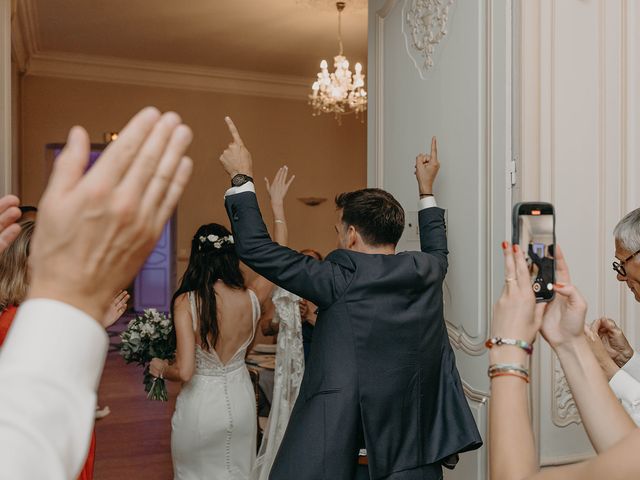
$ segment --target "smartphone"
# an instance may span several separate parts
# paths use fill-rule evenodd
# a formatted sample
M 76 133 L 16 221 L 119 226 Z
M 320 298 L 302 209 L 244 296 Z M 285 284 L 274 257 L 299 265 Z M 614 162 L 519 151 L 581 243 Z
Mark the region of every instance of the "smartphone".
M 513 209 L 513 233 L 512 244 L 517 244 L 525 254 L 531 276 L 532 288 L 535 294 L 537 302 L 550 302 L 554 297 L 555 269 L 555 216 L 553 204 L 538 202 L 525 202 L 516 204 Z

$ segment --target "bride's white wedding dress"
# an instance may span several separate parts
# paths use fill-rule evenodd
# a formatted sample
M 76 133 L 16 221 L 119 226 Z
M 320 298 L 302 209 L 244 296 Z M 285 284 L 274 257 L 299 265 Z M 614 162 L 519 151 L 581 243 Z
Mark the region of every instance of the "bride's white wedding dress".
M 223 364 L 214 350 L 206 351 L 196 344 L 195 355 L 195 370 L 192 379 L 184 385 L 177 399 L 175 411 L 172 420 L 171 446 L 175 480 L 200 480 L 204 479 L 227 480 L 249 480 L 255 461 L 257 428 L 255 394 L 245 362 L 246 351 L 252 340 L 260 314 L 260 304 L 254 292 L 248 289 L 253 309 L 253 332 L 227 363 Z M 189 298 L 195 331 L 197 318 L 194 295 L 190 291 Z

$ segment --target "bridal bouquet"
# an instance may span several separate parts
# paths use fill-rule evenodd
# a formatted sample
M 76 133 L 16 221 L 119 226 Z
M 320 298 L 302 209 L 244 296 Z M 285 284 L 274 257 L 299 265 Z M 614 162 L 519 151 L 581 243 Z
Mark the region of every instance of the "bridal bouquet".
M 143 381 L 148 399 L 164 401 L 168 401 L 168 394 L 164 379 L 156 378 L 149 373 L 149 364 L 153 358 L 172 360 L 175 354 L 176 344 L 173 323 L 168 317 L 154 309 L 145 309 L 143 314 L 130 321 L 126 329 L 121 335 L 121 341 L 120 352 L 126 363 L 136 363 L 145 367 Z

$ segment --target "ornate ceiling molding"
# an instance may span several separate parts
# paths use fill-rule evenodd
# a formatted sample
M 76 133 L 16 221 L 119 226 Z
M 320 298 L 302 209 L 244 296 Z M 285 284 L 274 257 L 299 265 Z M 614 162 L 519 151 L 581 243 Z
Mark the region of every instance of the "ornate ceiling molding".
M 40 53 L 31 56 L 26 75 L 30 76 L 53 77 L 90 81 L 192 90 L 287 99 L 306 101 L 308 93 L 309 83 L 307 78 L 277 75 L 174 64 L 62 53 Z
M 19 0 L 12 15 L 12 44 L 13 56 L 21 72 L 27 76 L 54 77 L 90 81 L 192 90 L 306 101 L 310 83 L 308 78 L 302 77 L 177 64 L 173 63 L 136 60 L 60 52 L 43 51 L 39 37 L 38 14 L 33 0 Z

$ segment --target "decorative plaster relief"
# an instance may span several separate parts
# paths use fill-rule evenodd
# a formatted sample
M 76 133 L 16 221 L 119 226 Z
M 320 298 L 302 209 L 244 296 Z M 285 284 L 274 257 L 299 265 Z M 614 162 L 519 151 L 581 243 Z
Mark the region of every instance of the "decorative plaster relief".
M 420 73 L 422 78 L 434 67 L 436 49 L 448 33 L 448 27 L 450 12 L 455 0 L 407 0 L 404 13 L 405 22 L 403 29 L 409 54 Z
M 558 359 L 554 353 L 553 358 L 552 385 L 553 383 L 552 414 L 553 423 L 559 427 L 565 427 L 573 423 L 580 424 L 581 420 L 574 400 L 562 368 Z

